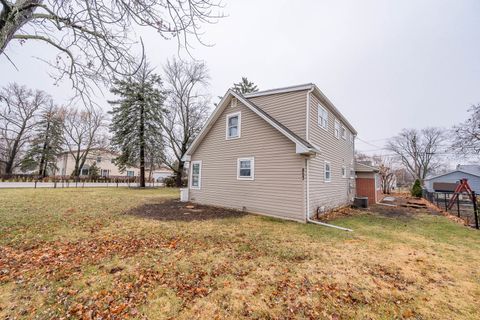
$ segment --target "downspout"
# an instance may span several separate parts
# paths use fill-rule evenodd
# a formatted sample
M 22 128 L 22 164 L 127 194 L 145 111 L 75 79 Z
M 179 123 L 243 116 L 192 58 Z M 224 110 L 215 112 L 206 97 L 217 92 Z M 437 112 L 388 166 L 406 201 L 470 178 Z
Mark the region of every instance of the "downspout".
M 309 219 L 310 209 L 310 202 L 309 169 L 309 157 L 307 157 L 305 161 L 306 181 L 306 209 L 305 216 L 307 223 Z M 310 96 L 313 92 L 315 88 L 316 87 L 312 85 L 311 89 L 307 92 L 306 113 L 306 141 L 310 143 L 309 138 L 310 115 Z
M 307 216 L 307 221 L 311 223 L 317 224 L 323 226 L 330 227 L 338 229 L 345 231 L 347 231 L 352 232 L 353 230 L 351 229 L 338 226 L 321 222 L 319 221 L 313 220 L 308 217 Z
M 305 214 L 306 222 L 308 222 L 326 227 L 330 227 L 338 229 L 345 231 L 352 231 L 354 230 L 338 226 L 317 221 L 310 219 L 310 190 L 309 165 L 310 157 L 305 158 L 306 174 L 306 210 Z M 306 141 L 310 143 L 309 138 L 310 114 L 310 96 L 313 92 L 315 88 L 313 85 L 312 88 L 308 91 L 307 95 L 306 116 Z

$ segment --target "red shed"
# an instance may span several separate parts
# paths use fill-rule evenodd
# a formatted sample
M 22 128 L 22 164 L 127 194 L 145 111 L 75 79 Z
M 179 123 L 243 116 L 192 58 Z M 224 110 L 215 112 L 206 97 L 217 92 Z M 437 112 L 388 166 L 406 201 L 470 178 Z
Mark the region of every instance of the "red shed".
M 360 163 L 355 163 L 356 183 L 356 195 L 360 197 L 368 197 L 368 201 L 369 205 L 377 202 L 381 200 L 381 187 L 380 182 L 379 169 L 375 167 Z

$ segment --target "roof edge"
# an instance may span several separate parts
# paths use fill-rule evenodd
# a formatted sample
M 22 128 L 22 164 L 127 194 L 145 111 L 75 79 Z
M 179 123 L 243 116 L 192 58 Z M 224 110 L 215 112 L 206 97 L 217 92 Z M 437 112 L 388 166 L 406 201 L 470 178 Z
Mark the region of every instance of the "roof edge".
M 425 181 L 437 178 L 451 174 L 456 172 L 460 172 L 466 174 L 477 177 L 480 177 L 480 175 L 473 173 L 461 170 L 455 170 L 445 173 L 430 177 L 424 179 Z
M 246 98 L 252 98 L 260 96 L 270 95 L 282 93 L 283 93 L 306 90 L 310 89 L 315 86 L 313 83 L 305 83 L 307 84 L 303 84 L 297 85 L 284 87 L 271 89 L 244 94 L 243 96 Z

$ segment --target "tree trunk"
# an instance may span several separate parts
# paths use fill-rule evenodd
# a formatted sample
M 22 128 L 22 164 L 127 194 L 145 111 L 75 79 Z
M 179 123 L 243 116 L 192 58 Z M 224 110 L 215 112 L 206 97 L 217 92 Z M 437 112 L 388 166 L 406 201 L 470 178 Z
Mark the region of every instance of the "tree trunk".
M 184 168 L 184 162 L 180 160 L 178 165 L 178 169 L 175 173 L 176 178 L 175 179 L 177 188 L 178 187 L 182 187 L 182 180 Z
M 24 124 L 18 136 L 13 145 L 8 159 L 6 164 L 6 168 L 5 170 L 7 175 L 11 175 L 13 172 L 15 160 L 16 157 L 18 152 L 20 141 L 20 137 L 22 137 L 25 126 L 25 124 Z
M 13 4 L 9 7 L 4 7 L 0 14 L 0 54 L 3 53 L 8 44 L 12 39 L 17 32 L 28 22 L 29 22 L 35 10 L 38 5 L 43 3 L 43 0 L 17 0 L 15 4 Z
M 140 155 L 139 153 L 140 159 L 140 186 L 141 188 L 145 188 L 145 122 L 145 117 L 144 112 L 145 110 L 143 102 L 140 105 L 140 126 L 139 130 L 140 142 Z

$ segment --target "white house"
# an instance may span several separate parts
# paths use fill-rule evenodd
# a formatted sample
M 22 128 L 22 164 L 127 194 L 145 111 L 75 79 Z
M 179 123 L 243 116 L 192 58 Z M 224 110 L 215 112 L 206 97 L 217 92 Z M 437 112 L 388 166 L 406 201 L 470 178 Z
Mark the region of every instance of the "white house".
M 438 188 L 442 188 L 447 184 L 457 184 L 460 179 L 467 179 L 470 186 L 475 193 L 480 193 L 480 165 L 457 165 L 456 169 L 447 173 L 427 178 L 424 182 L 425 187 L 429 192 L 438 191 L 447 191 L 445 190 L 441 190 Z

